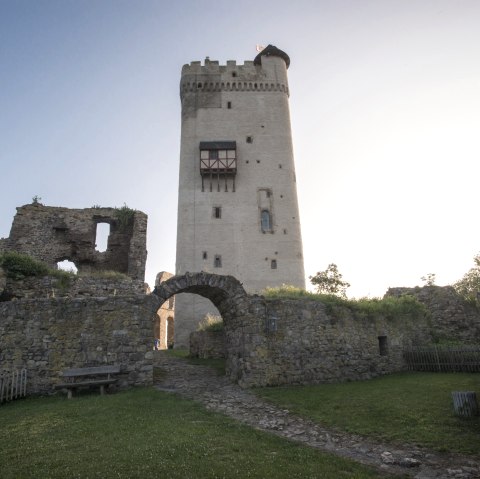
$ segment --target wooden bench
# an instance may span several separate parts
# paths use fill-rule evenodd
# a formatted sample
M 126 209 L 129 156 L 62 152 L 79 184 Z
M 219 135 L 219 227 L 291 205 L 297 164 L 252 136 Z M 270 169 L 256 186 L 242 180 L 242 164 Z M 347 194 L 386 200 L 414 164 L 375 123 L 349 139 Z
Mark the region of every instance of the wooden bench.
M 80 388 L 87 387 L 99 386 L 101 395 L 105 394 L 105 387 L 116 382 L 117 378 L 110 377 L 119 373 L 120 373 L 120 366 L 116 365 L 104 365 L 104 366 L 68 369 L 62 372 L 62 377 L 67 378 L 66 382 L 55 385 L 55 389 L 67 389 L 68 393 L 68 399 L 72 398 L 73 390 Z

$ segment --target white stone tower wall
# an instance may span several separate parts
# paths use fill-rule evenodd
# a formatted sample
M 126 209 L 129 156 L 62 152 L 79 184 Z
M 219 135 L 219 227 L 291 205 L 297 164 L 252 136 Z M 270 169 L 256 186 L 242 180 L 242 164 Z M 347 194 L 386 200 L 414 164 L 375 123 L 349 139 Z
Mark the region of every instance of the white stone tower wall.
M 182 103 L 182 125 L 178 216 L 176 273 L 203 271 L 234 276 L 242 282 L 247 292 L 258 292 L 265 288 L 287 284 L 305 288 L 305 282 L 288 99 L 287 65 L 281 56 L 262 56 L 260 66 L 247 61 L 243 66 L 229 61 L 225 67 L 207 60 L 203 67 L 196 61 L 182 69 L 181 91 Z M 216 178 L 211 191 L 209 179 L 202 185 L 199 144 L 205 141 L 236 141 L 237 169 L 234 192 L 232 178 L 227 179 L 227 191 L 222 177 L 219 192 Z M 183 294 L 176 299 L 176 346 L 187 346 L 189 333 L 196 329 L 199 320 L 208 312 L 214 310 L 210 302 L 198 296 Z M 272 220 L 272 231 L 262 232 L 261 209 L 269 209 Z M 222 267 L 214 267 L 214 255 L 221 255 Z M 214 207 L 221 207 L 221 218 L 214 218 Z M 276 261 L 276 268 L 272 268 L 272 260 Z

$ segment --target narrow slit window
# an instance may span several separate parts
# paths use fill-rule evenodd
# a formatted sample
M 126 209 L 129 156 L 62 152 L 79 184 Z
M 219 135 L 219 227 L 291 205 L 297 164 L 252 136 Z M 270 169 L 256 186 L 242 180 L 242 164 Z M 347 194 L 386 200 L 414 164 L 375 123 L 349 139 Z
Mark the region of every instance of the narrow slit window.
M 246 142 L 251 144 L 252 142 L 253 144 L 253 137 L 251 136 L 247 136 L 246 138 Z
M 232 103 L 233 102 L 229 101 L 227 103 L 227 108 L 230 109 L 232 108 Z
M 213 217 L 217 219 L 220 219 L 222 215 L 222 211 L 221 207 L 214 207 L 213 210 Z
M 202 254 L 202 256 L 203 260 L 204 260 L 208 259 L 208 255 L 206 251 L 205 250 Z
M 214 267 L 217 268 L 221 268 L 222 266 L 222 259 L 221 255 L 215 255 L 214 260 Z
M 270 232 L 272 228 L 271 227 L 271 215 L 269 211 L 267 210 L 262 210 L 261 215 L 261 226 L 262 232 Z
M 271 261 L 271 269 L 277 269 L 277 260 L 273 259 Z

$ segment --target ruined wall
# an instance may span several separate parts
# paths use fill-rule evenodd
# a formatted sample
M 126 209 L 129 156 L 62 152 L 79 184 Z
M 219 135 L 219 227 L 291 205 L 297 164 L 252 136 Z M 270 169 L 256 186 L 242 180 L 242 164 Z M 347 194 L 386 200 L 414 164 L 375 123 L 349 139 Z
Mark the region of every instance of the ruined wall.
M 147 216 L 138 210 L 125 222 L 120 221 L 117 208 L 97 208 L 75 209 L 45 206 L 39 203 L 33 203 L 18 208 L 12 226 L 9 238 L 2 240 L 1 248 L 27 254 L 46 263 L 54 269 L 59 261 L 68 260 L 74 262 L 79 272 L 90 273 L 94 271 L 110 270 L 121 272 L 135 279 L 144 280 L 146 256 L 146 242 Z M 106 223 L 111 226 L 107 249 L 104 253 L 95 250 L 96 231 L 98 223 Z
M 413 296 L 427 307 L 431 315 L 432 328 L 436 339 L 441 340 L 457 340 L 467 343 L 480 343 L 480 315 L 478 309 L 458 295 L 453 287 L 425 286 L 426 287 L 404 288 L 390 288 L 387 292 L 385 296 L 396 296 L 409 295 Z
M 230 376 L 244 386 L 261 386 L 287 384 L 300 384 L 368 379 L 380 375 L 404 370 L 402 351 L 405 346 L 432 342 L 432 337 L 428 318 L 413 320 L 407 316 L 387 320 L 379 316 L 374 319 L 356 318 L 348 308 L 339 308 L 334 312 L 328 312 L 324 304 L 310 300 L 269 300 L 259 297 L 250 297 L 248 315 L 240 328 L 233 330 L 226 323 L 227 366 Z M 386 351 L 380 347 L 380 341 L 385 341 Z
M 28 371 L 28 394 L 52 393 L 54 384 L 60 381 L 60 372 L 68 368 L 93 366 L 107 364 L 117 364 L 121 366 L 119 387 L 151 385 L 152 381 L 152 334 L 155 312 L 159 305 L 158 300 L 154 296 L 136 295 L 138 296 L 121 297 L 58 299 L 38 299 L 4 302 L 0 303 L 0 363 L 3 370 L 26 367 Z
M 227 355 L 225 345 L 225 336 L 223 331 L 197 331 L 190 334 L 190 355 L 194 357 L 203 358 L 225 358 Z
M 175 299 L 173 295 L 161 305 L 157 312 L 158 319 L 156 322 L 154 332 L 154 337 L 159 340 L 159 349 L 165 349 L 173 347 L 174 327 L 174 317 Z M 172 273 L 162 271 L 156 275 L 155 287 L 159 286 L 163 282 L 173 277 Z
M 37 277 L 27 277 L 20 280 L 13 280 L 9 277 L 2 280 L 4 273 L 0 267 L 0 301 L 8 301 L 14 299 L 32 299 L 37 298 L 41 299 L 52 298 L 94 297 L 117 296 L 137 294 L 145 294 L 146 290 L 145 283 L 140 280 L 135 280 L 128 278 L 123 279 L 119 278 L 108 278 L 82 277 L 74 276 L 67 280 L 63 279 L 59 279 L 51 276 Z

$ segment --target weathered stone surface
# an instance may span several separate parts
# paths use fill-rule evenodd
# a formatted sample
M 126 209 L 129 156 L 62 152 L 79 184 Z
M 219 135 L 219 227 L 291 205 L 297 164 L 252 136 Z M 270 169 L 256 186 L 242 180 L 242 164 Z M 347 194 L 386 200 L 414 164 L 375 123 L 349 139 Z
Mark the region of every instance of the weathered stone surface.
M 45 206 L 39 203 L 34 203 L 17 208 L 9 238 L 2 240 L 0 251 L 14 251 L 26 254 L 44 262 L 54 269 L 59 261 L 68 260 L 73 262 L 80 272 L 89 273 L 93 271 L 109 270 L 121 272 L 135 279 L 144 280 L 145 273 L 147 216 L 139 211 L 135 211 L 130 221 L 124 224 L 119 223 L 115 208 L 100 208 L 74 209 Z M 98 223 L 108 223 L 110 227 L 107 250 L 103 252 L 96 251 L 96 228 Z
M 225 337 L 223 331 L 197 331 L 190 334 L 190 355 L 194 357 L 205 358 L 226 358 L 225 341 Z
M 467 343 L 478 343 L 480 340 L 480 319 L 478 309 L 458 295 L 453 287 L 449 286 L 442 287 L 436 286 L 424 286 L 426 287 L 404 288 L 390 288 L 387 292 L 385 296 L 396 296 L 411 295 L 426 306 L 430 313 L 431 317 L 431 324 L 435 334 L 436 339 L 445 339 L 449 340 L 454 339 Z
M 114 296 L 102 298 L 61 298 L 12 301 L 0 303 L 0 362 L 4 370 L 28 367 L 28 393 L 51 393 L 54 385 L 60 380 L 60 372 L 66 368 L 93 366 L 105 364 L 119 364 L 122 369 L 118 386 L 123 388 L 128 386 L 149 385 L 152 381 L 152 357 L 151 352 L 153 323 L 159 304 L 155 296 L 133 295 L 131 296 Z

